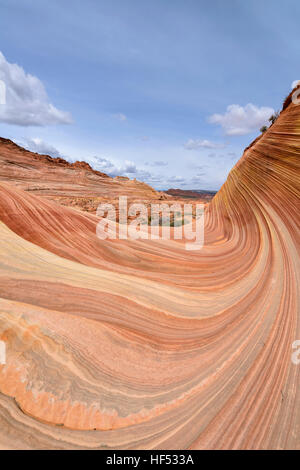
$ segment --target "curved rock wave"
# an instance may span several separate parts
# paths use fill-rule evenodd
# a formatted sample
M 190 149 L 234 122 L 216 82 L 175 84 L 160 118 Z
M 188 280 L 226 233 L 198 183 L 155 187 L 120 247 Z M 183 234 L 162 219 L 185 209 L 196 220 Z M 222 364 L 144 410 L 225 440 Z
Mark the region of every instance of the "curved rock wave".
M 250 146 L 230 173 L 225 184 L 206 208 L 205 225 L 205 245 L 201 251 L 186 251 L 182 242 L 172 240 L 102 241 L 96 237 L 97 218 L 93 215 L 57 205 L 52 201 L 17 188 L 9 181 L 0 183 L 0 339 L 6 343 L 7 361 L 0 369 L 0 448 L 90 449 L 273 449 L 300 448 L 300 368 L 291 361 L 293 341 L 300 339 L 299 294 L 299 192 L 300 106 L 293 104 L 289 98 L 276 122 Z

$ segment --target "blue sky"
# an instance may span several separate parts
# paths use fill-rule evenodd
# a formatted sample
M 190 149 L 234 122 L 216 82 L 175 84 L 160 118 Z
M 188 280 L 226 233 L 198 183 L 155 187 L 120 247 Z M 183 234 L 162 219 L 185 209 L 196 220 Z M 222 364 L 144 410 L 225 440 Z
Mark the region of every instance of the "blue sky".
M 0 79 L 7 84 L 7 105 L 0 105 L 0 135 L 22 143 L 33 150 L 63 156 L 71 161 L 87 160 L 95 167 L 112 175 L 121 174 L 145 181 L 159 189 L 174 187 L 186 189 L 219 189 L 230 169 L 240 157 L 245 146 L 259 134 L 259 129 L 272 111 L 279 109 L 294 80 L 300 78 L 299 69 L 300 4 L 298 0 L 155 0 L 50 0 L 0 0 Z

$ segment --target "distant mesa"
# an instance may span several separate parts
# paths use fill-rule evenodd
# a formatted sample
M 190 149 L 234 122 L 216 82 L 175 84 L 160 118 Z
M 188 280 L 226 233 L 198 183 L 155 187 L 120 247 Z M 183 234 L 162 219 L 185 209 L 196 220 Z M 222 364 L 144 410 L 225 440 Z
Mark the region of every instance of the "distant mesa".
M 200 199 L 206 201 L 204 202 L 209 202 L 215 195 L 218 191 L 200 190 L 190 190 L 174 189 L 172 188 L 165 191 L 165 193 L 174 197 L 186 198 L 195 199 Z

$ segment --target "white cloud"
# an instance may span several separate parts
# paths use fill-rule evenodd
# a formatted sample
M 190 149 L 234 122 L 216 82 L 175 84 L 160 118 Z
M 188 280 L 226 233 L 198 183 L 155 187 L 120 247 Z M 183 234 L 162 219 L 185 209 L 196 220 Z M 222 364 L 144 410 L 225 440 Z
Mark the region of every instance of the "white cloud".
M 94 170 L 98 170 L 104 172 L 113 177 L 118 176 L 126 176 L 130 178 L 136 178 L 144 181 L 153 177 L 154 176 L 150 173 L 141 169 L 138 169 L 134 162 L 129 160 L 125 160 L 123 164 L 119 165 L 116 164 L 112 161 L 107 158 L 94 156 L 95 157 L 87 157 L 83 159 L 90 164 Z
M 85 157 L 84 160 L 89 163 L 92 167 L 93 169 L 101 171 L 106 173 L 113 177 L 121 175 L 120 171 L 121 171 L 120 167 L 117 167 L 113 162 L 108 159 L 104 157 L 99 157 L 96 156 L 92 157 Z
M 26 139 L 25 142 L 21 142 L 20 145 L 24 146 L 26 149 L 36 153 L 47 155 L 50 155 L 51 157 L 58 158 L 56 157 L 66 159 L 66 157 L 61 154 L 54 146 L 43 141 L 42 139 L 38 138 L 29 138 L 31 139 Z
M 193 184 L 198 183 L 202 183 L 204 180 L 204 173 L 202 174 L 198 174 L 192 177 L 191 179 L 191 183 Z
M 208 121 L 213 124 L 217 124 L 221 125 L 226 135 L 244 135 L 249 134 L 261 128 L 262 126 L 267 124 L 270 117 L 274 112 L 274 109 L 269 107 L 258 107 L 250 103 L 244 107 L 234 104 L 228 106 L 227 111 L 223 114 L 215 114 L 209 117 Z
M 167 166 L 168 164 L 168 162 L 164 161 L 156 161 L 152 162 L 145 162 L 145 165 L 148 166 Z
M 193 150 L 201 148 L 215 149 L 216 148 L 224 148 L 225 146 L 225 144 L 221 144 L 212 142 L 208 140 L 199 140 L 189 139 L 184 145 L 184 147 L 188 150 Z
M 292 90 L 297 87 L 300 83 L 300 80 L 296 80 L 292 82 L 291 88 Z
M 171 183 L 181 183 L 185 181 L 185 179 L 183 177 L 179 176 L 173 176 L 167 179 L 167 181 Z
M 12 64 L 8 62 L 0 50 L 0 79 L 4 82 L 6 89 L 6 104 L 0 106 L 0 122 L 22 126 L 42 126 L 56 124 L 68 124 L 72 122 L 72 118 L 70 113 L 59 110 L 50 102 L 43 84 L 38 78 L 25 72 L 22 67 L 16 64 Z
M 135 163 L 131 161 L 126 160 L 124 165 L 122 169 L 123 173 L 127 173 L 128 174 L 133 173 L 133 174 L 137 173 L 137 169 Z
M 148 177 L 147 176 L 146 180 L 148 184 L 156 184 L 164 182 L 165 178 L 163 175 L 152 175 Z
M 120 113 L 116 113 L 118 114 L 114 114 L 113 117 L 122 122 L 126 121 L 127 119 L 127 118 L 124 114 Z

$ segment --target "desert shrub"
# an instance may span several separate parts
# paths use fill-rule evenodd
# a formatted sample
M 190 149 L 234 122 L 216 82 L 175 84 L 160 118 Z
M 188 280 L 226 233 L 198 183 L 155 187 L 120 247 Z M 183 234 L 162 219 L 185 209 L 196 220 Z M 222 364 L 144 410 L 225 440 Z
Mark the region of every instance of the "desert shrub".
M 270 122 L 272 123 L 270 124 L 274 124 L 275 122 L 278 118 L 280 113 L 279 112 L 278 110 L 277 112 L 276 112 L 272 115 L 270 116 L 269 121 Z

